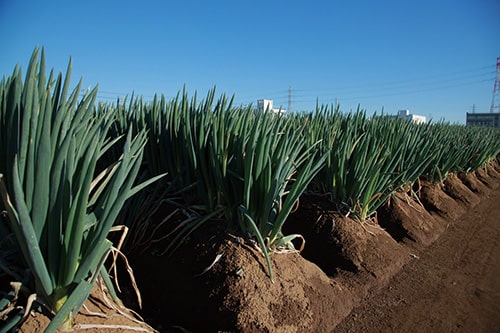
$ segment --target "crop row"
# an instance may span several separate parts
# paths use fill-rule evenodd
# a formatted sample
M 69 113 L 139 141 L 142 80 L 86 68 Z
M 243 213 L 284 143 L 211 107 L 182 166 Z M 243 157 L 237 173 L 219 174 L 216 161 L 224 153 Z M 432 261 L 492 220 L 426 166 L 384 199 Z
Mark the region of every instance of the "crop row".
M 411 189 L 413 183 L 422 178 L 440 184 L 450 172 L 469 172 L 483 166 L 500 153 L 500 130 L 468 127 L 443 123 L 416 124 L 381 114 L 369 116 L 362 110 L 347 114 L 331 106 L 318 106 L 314 112 L 285 115 L 257 111 L 251 106 L 235 106 L 232 99 L 224 95 L 217 98 L 213 89 L 202 101 L 184 91 L 171 100 L 157 95 L 151 102 L 135 97 L 114 103 L 97 103 L 97 87 L 80 97 L 81 82 L 69 92 L 71 61 L 65 77 L 52 72 L 46 77 L 44 54 L 35 49 L 23 81 L 21 69 L 16 67 L 12 75 L 0 82 L 0 208 L 7 223 L 0 226 L 2 268 L 15 278 L 23 281 L 55 316 L 48 330 L 53 330 L 65 322 L 70 326 L 71 318 L 85 300 L 98 277 L 102 278 L 113 293 L 113 287 L 103 263 L 114 246 L 108 239 L 113 226 L 123 224 L 131 230 L 124 246 L 130 249 L 146 246 L 145 238 L 152 236 L 145 230 L 155 230 L 151 212 L 166 204 L 184 212 L 185 220 L 171 227 L 168 235 L 156 234 L 157 238 L 170 237 L 164 252 L 172 252 L 189 235 L 208 221 L 223 221 L 227 228 L 257 242 L 265 255 L 271 279 L 273 275 L 269 254 L 274 251 L 295 250 L 291 241 L 301 235 L 282 235 L 282 226 L 304 192 L 309 191 L 328 195 L 341 211 L 360 221 L 372 218 L 377 210 L 397 189 Z M 11 320 L 13 326 L 19 320 L 18 316 Z

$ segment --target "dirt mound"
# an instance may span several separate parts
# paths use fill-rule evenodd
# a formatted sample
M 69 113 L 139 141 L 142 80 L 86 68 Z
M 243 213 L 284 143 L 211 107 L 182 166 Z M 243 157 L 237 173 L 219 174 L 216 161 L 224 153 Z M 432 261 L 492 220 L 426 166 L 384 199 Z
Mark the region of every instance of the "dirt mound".
M 301 197 L 300 209 L 289 217 L 284 230 L 285 234 L 298 233 L 303 235 L 307 241 L 305 249 L 302 254 L 307 259 L 316 264 L 331 277 L 343 281 L 346 285 L 357 286 L 352 289 L 354 293 L 361 297 L 370 290 L 386 283 L 387 279 L 405 263 L 407 257 L 400 245 L 391 237 L 389 233 L 380 227 L 375 218 L 361 223 L 350 218 L 341 216 L 336 210 L 335 205 L 322 196 L 311 195 Z
M 458 177 L 463 183 L 467 187 L 473 192 L 482 195 L 486 195 L 490 189 L 495 188 L 497 184 L 500 179 L 500 163 L 497 158 L 497 160 L 492 161 L 492 163 L 486 167 L 480 168 L 474 172 L 464 173 L 459 174 Z
M 480 199 L 478 195 L 468 188 L 459 178 L 456 174 L 449 174 L 444 182 L 444 186 L 443 189 L 449 196 L 463 204 L 466 207 L 470 207 L 474 206 L 479 203 Z
M 327 331 L 333 328 L 330 318 L 337 318 L 337 323 L 348 314 L 353 304 L 347 290 L 343 290 L 341 285 L 332 280 L 315 265 L 296 253 L 272 253 L 273 282 L 269 276 L 264 258 L 255 245 L 244 242 L 242 238 L 221 235 L 208 241 L 195 252 L 192 246 L 184 246 L 172 257 L 155 257 L 151 255 L 144 256 L 135 264 L 140 271 L 148 270 L 150 274 L 138 276 L 139 284 L 143 286 L 146 318 L 156 322 L 156 327 L 163 331 L 175 331 L 176 327 L 198 332 L 232 331 L 287 332 Z M 337 303 L 338 299 L 343 299 L 343 303 Z
M 418 197 L 404 192 L 396 192 L 392 197 L 390 201 L 380 209 L 379 219 L 381 226 L 387 230 L 395 240 L 406 243 L 415 242 L 427 246 L 437 239 L 441 233 L 445 230 L 445 225 L 443 220 L 434 216 L 426 210 Z
M 236 315 L 234 326 L 230 331 L 254 332 L 324 332 L 333 330 L 333 322 L 338 322 L 349 313 L 352 304 L 352 297 L 347 290 L 323 273 L 317 266 L 306 260 L 297 253 L 279 254 L 272 254 L 272 261 L 274 272 L 273 282 L 267 274 L 263 258 L 260 252 L 236 242 L 227 241 L 222 247 L 227 255 L 207 279 L 223 280 L 222 285 L 218 292 L 225 296 L 222 304 L 223 310 L 232 312 Z M 255 264 L 256 258 L 261 265 Z M 221 327 L 214 327 L 219 331 Z M 344 301 L 339 303 L 339 298 Z
M 442 218 L 448 221 L 454 221 L 464 213 L 465 209 L 460 203 L 456 201 L 445 192 L 440 184 L 432 184 L 424 182 L 422 186 L 420 195 L 420 199 L 424 206 L 430 213 L 438 218 Z

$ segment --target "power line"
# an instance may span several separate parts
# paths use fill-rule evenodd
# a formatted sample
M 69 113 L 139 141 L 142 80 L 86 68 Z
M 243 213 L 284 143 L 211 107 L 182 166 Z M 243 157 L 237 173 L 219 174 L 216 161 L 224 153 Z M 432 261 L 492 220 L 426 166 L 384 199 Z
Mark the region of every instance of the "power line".
M 369 90 L 370 91 L 384 91 L 390 89 L 397 89 L 412 88 L 411 91 L 416 86 L 436 86 L 438 87 L 444 83 L 463 82 L 472 79 L 490 79 L 495 72 L 487 72 L 483 73 L 464 76 L 457 78 L 450 78 L 438 80 L 430 80 L 427 82 L 418 83 L 418 81 L 402 81 L 390 83 L 386 83 L 382 82 L 378 83 L 353 85 L 349 86 L 342 86 L 333 88 L 313 90 L 311 89 L 295 89 L 297 93 L 296 96 L 304 95 L 305 96 L 310 96 L 310 92 L 332 94 L 339 94 L 348 95 L 355 94 Z
M 411 79 L 400 80 L 381 82 L 375 82 L 336 86 L 325 88 L 300 88 L 300 85 L 295 85 L 293 91 L 293 104 L 314 103 L 318 100 L 332 101 L 338 99 L 342 101 L 356 100 L 359 101 L 376 98 L 407 95 L 429 91 L 437 91 L 455 87 L 473 85 L 494 80 L 493 76 L 496 72 L 492 70 L 492 66 L 483 66 L 478 68 L 462 70 L 457 72 L 451 73 L 428 75 L 424 77 L 415 77 Z M 276 105 L 286 106 L 291 104 L 290 93 L 291 86 L 287 89 L 277 90 L 271 92 L 255 93 L 248 95 L 235 93 L 235 101 L 245 104 L 254 104 L 257 99 L 262 98 L 269 98 L 274 100 Z M 132 96 L 132 93 L 127 93 L 106 90 L 102 91 L 98 91 L 98 100 L 112 100 L 123 99 L 127 96 Z M 153 99 L 154 95 L 134 95 L 147 99 Z M 85 90 L 81 91 L 82 96 Z
M 341 97 L 342 100 L 357 100 L 390 96 L 414 94 L 427 91 L 447 89 L 449 88 L 480 83 L 492 80 L 491 77 L 495 72 L 491 70 L 491 66 L 483 66 L 474 69 L 462 70 L 463 71 L 439 75 L 437 74 L 431 76 L 412 78 L 414 79 L 383 82 L 379 82 L 367 84 L 359 84 L 347 86 L 332 87 L 321 89 L 312 89 L 294 88 L 293 100 L 297 103 L 311 102 L 312 99 L 316 100 L 319 97 L 328 99 L 332 99 Z M 264 96 L 272 97 L 275 101 L 284 100 L 288 97 L 286 89 L 269 93 L 261 94 L 257 96 L 246 95 L 240 96 L 236 94 L 237 100 L 255 100 Z M 415 88 L 416 86 L 421 88 Z
M 341 86 L 332 88 L 332 87 L 327 88 L 313 89 L 317 92 L 328 91 L 332 89 L 353 89 L 377 87 L 377 88 L 385 86 L 413 85 L 421 81 L 426 81 L 429 83 L 435 82 L 452 81 L 459 80 L 467 78 L 472 77 L 482 76 L 496 73 L 491 66 L 483 66 L 476 69 L 470 69 L 452 73 L 428 75 L 419 77 L 415 77 L 410 79 L 381 82 L 380 81 L 368 83 L 369 84 L 364 83 L 352 85 L 341 85 Z M 297 91 L 312 91 L 312 89 L 294 89 Z M 483 71 L 487 69 L 489 71 Z M 472 72 L 476 73 L 468 74 Z

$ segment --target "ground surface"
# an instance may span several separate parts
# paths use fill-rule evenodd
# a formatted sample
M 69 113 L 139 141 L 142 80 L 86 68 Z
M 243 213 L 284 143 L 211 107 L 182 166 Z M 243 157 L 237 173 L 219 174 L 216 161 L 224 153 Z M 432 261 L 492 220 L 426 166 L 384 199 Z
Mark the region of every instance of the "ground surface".
M 418 258 L 411 261 L 396 275 L 382 291 L 365 299 L 346 319 L 335 328 L 335 332 L 500 332 L 500 189 L 498 188 L 450 226 L 429 248 L 416 252 Z

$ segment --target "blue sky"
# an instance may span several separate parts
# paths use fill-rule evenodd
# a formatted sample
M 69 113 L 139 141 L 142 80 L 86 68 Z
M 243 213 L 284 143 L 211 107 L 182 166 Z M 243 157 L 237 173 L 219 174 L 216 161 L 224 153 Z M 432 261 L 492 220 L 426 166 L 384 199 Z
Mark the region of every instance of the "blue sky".
M 344 112 L 356 109 L 358 104 L 370 114 L 374 112 L 396 113 L 400 109 L 410 109 L 412 113 L 453 122 L 465 123 L 465 115 L 475 104 L 476 112 L 489 112 L 495 76 L 496 58 L 500 56 L 500 0 L 347 1 L 132 1 L 27 1 L 0 0 L 0 75 L 9 75 L 17 63 L 25 69 L 35 45 L 45 47 L 48 67 L 65 72 L 69 57 L 73 59 L 73 83 L 83 76 L 85 87 L 92 87 L 99 83 L 100 98 L 109 101 L 134 92 L 148 100 L 157 92 L 172 98 L 185 85 L 189 93 L 203 96 L 215 85 L 218 93 L 234 94 L 237 104 L 255 103 L 260 98 L 273 99 L 275 106 L 288 108 L 288 89 L 292 87 L 293 111 L 313 111 L 318 100 L 320 104 L 338 103 Z

